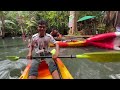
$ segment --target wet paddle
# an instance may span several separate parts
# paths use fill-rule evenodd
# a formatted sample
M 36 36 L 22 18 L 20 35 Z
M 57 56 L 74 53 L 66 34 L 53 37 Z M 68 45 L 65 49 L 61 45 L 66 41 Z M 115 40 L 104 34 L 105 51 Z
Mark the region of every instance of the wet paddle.
M 78 58 L 82 59 L 83 58 L 88 59 L 95 62 L 120 62 L 120 52 L 116 51 L 112 51 L 108 52 L 96 52 L 86 53 L 78 55 L 74 55 L 62 56 L 57 57 L 59 58 Z M 6 56 L 8 60 L 9 59 L 14 61 L 20 59 L 25 59 L 26 57 L 10 56 Z M 31 59 L 42 58 L 52 58 L 52 56 L 42 56 L 38 57 L 34 57 Z

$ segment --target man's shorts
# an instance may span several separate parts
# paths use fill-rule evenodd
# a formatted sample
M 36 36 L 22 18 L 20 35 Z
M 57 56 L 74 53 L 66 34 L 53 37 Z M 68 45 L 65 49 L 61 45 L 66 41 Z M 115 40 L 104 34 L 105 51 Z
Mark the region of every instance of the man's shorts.
M 41 58 L 43 59 L 36 59 L 32 60 L 32 64 L 30 69 L 29 76 L 37 76 L 38 74 L 38 69 L 39 65 L 41 62 L 41 60 L 45 60 L 49 67 L 49 69 L 51 73 L 55 71 L 56 69 L 57 71 L 57 66 L 56 65 L 52 59 L 53 58 L 43 58 L 45 59 Z M 44 56 L 52 56 L 50 55 L 52 54 L 48 53 Z M 36 54 L 35 56 L 37 57 L 41 55 Z

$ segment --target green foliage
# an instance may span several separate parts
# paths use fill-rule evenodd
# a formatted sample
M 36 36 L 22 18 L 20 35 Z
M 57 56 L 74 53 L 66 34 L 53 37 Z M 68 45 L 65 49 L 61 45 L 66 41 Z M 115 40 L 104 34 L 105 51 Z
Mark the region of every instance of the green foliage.
M 42 19 L 44 19 L 48 21 L 48 32 L 52 31 L 51 30 L 51 26 L 56 26 L 58 29 L 60 33 L 64 34 L 64 30 L 65 28 L 67 32 L 68 28 L 68 22 L 69 14 L 68 13 L 70 12 L 66 11 L 42 11 L 38 12 L 37 16 L 37 20 Z
M 96 16 L 95 19 L 94 23 L 90 24 L 86 22 L 89 21 L 89 20 L 84 21 L 85 22 L 84 26 L 78 28 L 82 28 L 86 30 L 86 29 L 91 29 L 92 31 L 94 31 L 94 33 L 93 34 L 95 34 L 95 30 L 98 30 L 98 33 L 103 33 L 105 31 L 105 25 L 102 23 L 103 15 L 102 11 L 79 11 L 79 16 L 78 17 L 79 17 L 79 19 L 85 16 Z M 93 25 L 95 25 L 95 27 L 93 28 Z M 92 30 L 93 29 L 93 30 Z M 87 32 L 86 33 L 87 33 Z
M 17 25 L 13 26 L 12 26 L 9 24 L 6 25 L 7 32 L 12 34 L 12 32 L 19 34 L 23 34 L 21 33 L 26 32 L 26 35 L 31 29 L 31 27 L 35 26 L 36 21 L 33 19 L 35 15 L 32 15 L 36 13 L 36 12 L 31 13 L 31 11 L 9 11 L 6 16 L 6 18 L 11 20 L 12 21 Z
M 99 34 L 102 33 L 106 32 L 105 31 L 105 24 L 100 23 L 99 25 L 98 23 L 97 29 Z
M 81 18 L 85 16 L 96 16 L 96 19 L 100 24 L 103 18 L 103 14 L 102 11 L 79 11 L 79 16 L 77 17 Z
M 21 35 L 24 31 L 27 34 L 32 34 L 36 33 L 37 30 L 36 29 L 37 24 L 38 20 L 43 19 L 47 20 L 48 22 L 48 31 L 46 32 L 50 33 L 51 29 L 51 26 L 56 26 L 61 34 L 65 34 L 67 33 L 69 29 L 68 25 L 69 19 L 69 11 L 0 11 L 0 16 L 4 14 L 5 16 L 5 20 L 10 20 L 10 23 L 5 24 L 5 28 L 6 32 L 12 34 L 16 35 L 20 34 Z M 79 11 L 79 15 L 78 17 L 80 18 L 86 15 L 92 15 L 97 16 L 98 20 L 101 20 L 102 14 L 101 16 L 101 11 Z

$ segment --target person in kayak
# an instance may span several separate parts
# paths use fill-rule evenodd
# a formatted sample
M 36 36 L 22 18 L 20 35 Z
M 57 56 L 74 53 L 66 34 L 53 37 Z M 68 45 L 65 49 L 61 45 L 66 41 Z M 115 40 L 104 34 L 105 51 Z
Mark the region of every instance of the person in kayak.
M 55 38 L 61 38 L 62 36 L 61 35 L 55 27 L 53 27 L 51 32 L 49 33 Z
M 116 32 L 120 32 L 120 24 L 117 24 L 116 27 Z
M 56 64 L 55 64 L 53 60 L 56 60 L 59 54 L 59 46 L 56 41 L 50 34 L 46 33 L 47 27 L 47 22 L 44 20 L 40 20 L 38 23 L 38 28 L 37 26 L 38 33 L 34 34 L 31 39 L 31 42 L 29 46 L 29 51 L 27 57 L 27 59 L 32 59 L 32 52 L 34 49 L 35 53 L 35 56 L 47 56 L 51 55 L 49 51 L 49 43 L 52 43 L 56 45 L 56 52 L 53 56 L 52 54 L 52 59 L 44 58 L 33 60 L 32 61 L 32 63 L 29 74 L 29 79 L 36 79 L 38 74 L 38 67 L 41 61 L 42 60 L 46 60 L 47 63 L 49 67 L 51 73 L 54 79 L 60 79 L 59 73 L 58 73 Z

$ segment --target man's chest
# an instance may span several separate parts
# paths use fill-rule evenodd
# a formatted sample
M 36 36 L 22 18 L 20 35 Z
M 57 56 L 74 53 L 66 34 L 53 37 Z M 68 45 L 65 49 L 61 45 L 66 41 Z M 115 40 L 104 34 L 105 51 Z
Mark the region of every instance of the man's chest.
M 50 38 L 48 37 L 43 37 L 41 38 L 37 38 L 35 41 L 37 45 L 48 45 L 49 41 L 50 43 Z

